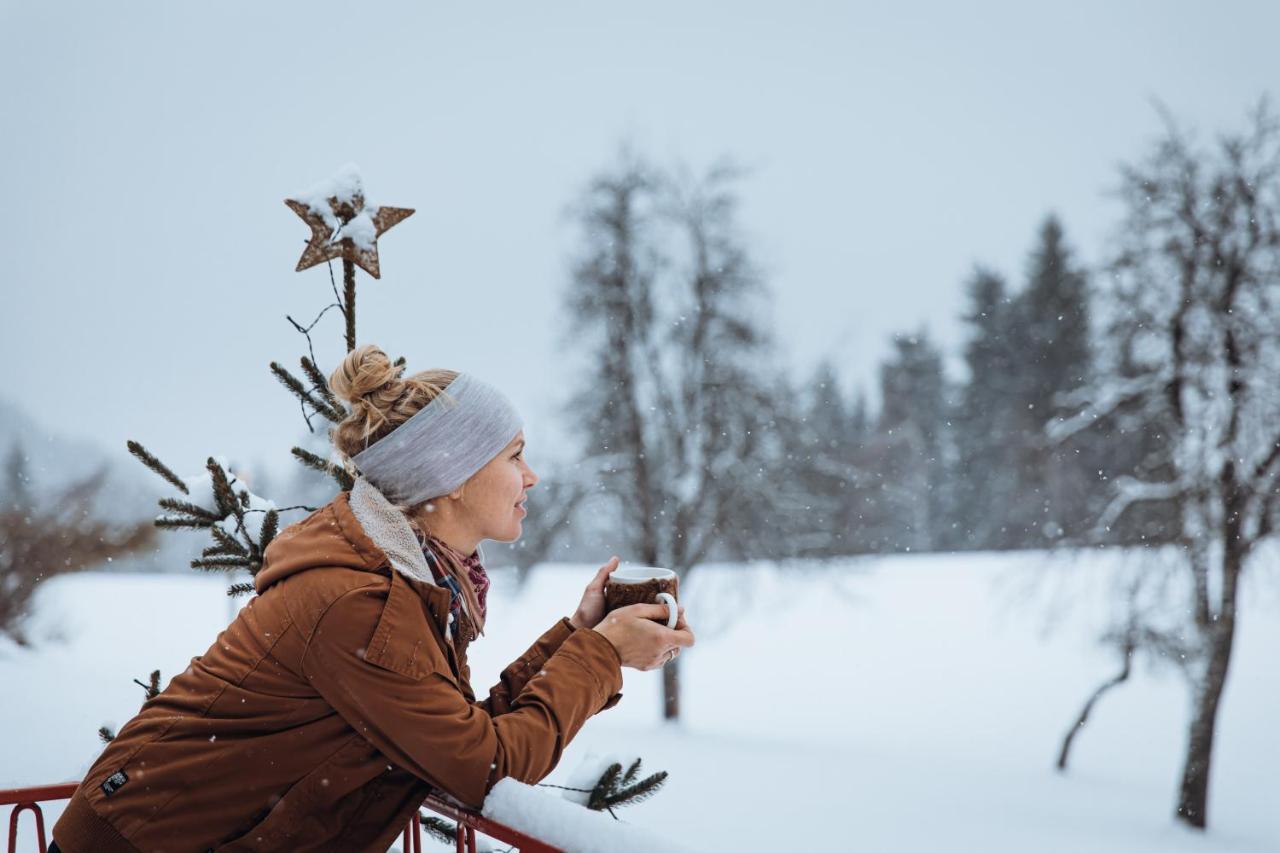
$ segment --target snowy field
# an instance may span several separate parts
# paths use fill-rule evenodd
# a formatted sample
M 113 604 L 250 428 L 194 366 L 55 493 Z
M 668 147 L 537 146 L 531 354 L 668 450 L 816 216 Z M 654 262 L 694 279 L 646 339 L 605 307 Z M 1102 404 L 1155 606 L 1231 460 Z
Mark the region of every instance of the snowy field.
M 671 778 L 652 800 L 619 811 L 619 818 L 678 839 L 693 850 L 1019 851 L 1114 853 L 1280 850 L 1279 725 L 1280 574 L 1265 564 L 1246 578 L 1244 611 L 1219 724 L 1207 835 L 1184 830 L 1171 819 L 1187 710 L 1186 692 L 1174 673 L 1137 668 L 1131 681 L 1105 697 L 1076 744 L 1068 776 L 1052 770 L 1062 734 L 1089 692 L 1119 668 L 1113 652 L 1095 643 L 1112 583 L 1135 565 L 1133 556 L 1021 553 L 844 560 L 785 574 L 768 565 L 710 567 L 695 576 L 682 595 L 699 644 L 682 654 L 683 721 L 677 728 L 660 722 L 660 673 L 626 670 L 622 703 L 590 721 L 547 782 L 563 784 L 587 754 L 630 750 L 643 756 L 645 773 L 666 769 Z M 76 780 L 98 754 L 97 727 L 121 725 L 140 705 L 142 690 L 131 681 L 159 667 L 165 680 L 208 646 L 232 615 L 223 579 L 190 575 L 85 574 L 52 580 L 39 593 L 33 624 L 36 652 L 0 645 L 4 745 L 0 753 L 0 788 Z M 489 634 L 472 648 L 472 670 L 478 692 L 545 627 L 573 610 L 594 566 L 551 566 L 538 570 L 519 596 L 508 573 L 495 572 Z

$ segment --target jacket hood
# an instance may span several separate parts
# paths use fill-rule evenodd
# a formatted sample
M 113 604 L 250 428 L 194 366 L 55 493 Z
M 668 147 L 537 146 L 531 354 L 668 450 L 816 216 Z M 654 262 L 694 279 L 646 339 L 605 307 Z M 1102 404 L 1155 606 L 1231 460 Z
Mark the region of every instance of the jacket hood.
M 352 512 L 349 501 L 351 492 L 344 491 L 308 517 L 281 530 L 265 550 L 262 567 L 253 579 L 256 592 L 261 595 L 272 585 L 294 574 L 316 567 L 345 568 L 386 574 L 391 564 L 387 556 L 366 533 Z

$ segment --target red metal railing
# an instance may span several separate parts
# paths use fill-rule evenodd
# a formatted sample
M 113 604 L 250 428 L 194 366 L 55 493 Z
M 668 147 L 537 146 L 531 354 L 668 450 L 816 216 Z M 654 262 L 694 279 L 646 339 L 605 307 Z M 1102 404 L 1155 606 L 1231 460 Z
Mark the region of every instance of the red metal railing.
M 496 840 L 513 845 L 522 853 L 564 853 L 560 849 L 469 810 L 463 809 L 432 794 L 422 803 L 426 808 L 452 819 L 457 823 L 455 839 L 456 853 L 477 853 L 476 833 L 481 832 Z M 47 853 L 47 834 L 40 802 L 70 799 L 79 784 L 67 783 L 56 785 L 4 790 L 0 790 L 0 806 L 11 805 L 8 833 L 7 853 L 16 853 L 19 821 L 22 812 L 30 810 L 33 814 L 39 853 Z M 402 834 L 402 853 L 423 853 L 420 817 L 415 813 Z

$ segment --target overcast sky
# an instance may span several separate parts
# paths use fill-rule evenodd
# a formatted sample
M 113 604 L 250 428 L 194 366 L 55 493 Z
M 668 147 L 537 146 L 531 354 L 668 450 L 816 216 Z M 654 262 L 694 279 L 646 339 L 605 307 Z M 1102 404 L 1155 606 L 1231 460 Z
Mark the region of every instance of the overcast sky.
M 1044 213 L 1056 210 L 1083 262 L 1100 261 L 1117 209 L 1107 195 L 1120 161 L 1137 156 L 1160 128 L 1153 97 L 1205 134 L 1240 127 L 1245 110 L 1280 79 L 1280 4 L 1265 2 L 892 3 L 706 2 L 484 4 L 269 2 L 198 4 L 0 2 L 0 241 L 6 265 L 0 327 L 0 393 L 56 432 L 95 439 L 114 453 L 136 437 L 182 473 L 198 471 L 210 453 L 286 466 L 303 426 L 297 407 L 266 369 L 274 358 L 294 365 L 305 344 L 283 317 L 309 318 L 331 299 L 325 267 L 293 273 L 308 230 L 281 202 L 349 162 L 360 165 L 371 198 L 418 212 L 381 239 L 382 280 L 361 279 L 358 313 L 363 339 L 407 357 L 412 370 L 438 365 L 472 371 L 507 390 L 526 416 L 530 463 L 572 456 L 562 440 L 568 364 L 559 350 L 560 307 L 576 232 L 563 213 L 593 171 L 611 163 L 624 140 L 658 161 L 702 167 L 727 154 L 755 170 L 743 186 L 743 225 L 773 294 L 781 357 L 799 374 L 830 354 L 852 384 L 869 386 L 891 333 L 924 326 L 953 353 L 961 343 L 962 284 L 978 261 L 1020 279 L 1026 253 Z M 317 334 L 321 366 L 330 371 L 342 353 L 340 322 L 332 311 Z

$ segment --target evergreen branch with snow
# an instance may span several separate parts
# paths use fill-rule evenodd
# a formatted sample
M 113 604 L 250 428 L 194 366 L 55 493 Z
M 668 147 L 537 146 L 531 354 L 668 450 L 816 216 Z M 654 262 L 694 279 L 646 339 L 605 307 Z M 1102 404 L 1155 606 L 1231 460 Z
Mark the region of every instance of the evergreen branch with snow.
M 250 594 L 254 592 L 254 586 L 250 583 L 236 583 L 229 587 L 227 591 L 228 597 L 236 597 L 245 594 Z
M 234 514 L 238 520 L 242 520 L 242 509 L 239 498 L 234 494 L 225 471 L 221 465 L 214 457 L 210 456 L 207 460 L 206 467 L 211 476 L 213 495 L 220 517 L 225 518 Z
M 219 547 L 226 551 L 224 552 L 246 557 L 250 556 L 249 550 L 232 535 L 226 532 L 222 527 L 216 525 L 211 528 L 211 532 Z M 206 554 L 206 556 L 212 556 L 212 554 Z
M 226 472 L 216 458 L 208 457 L 207 468 L 211 477 L 214 498 L 218 505 L 219 511 L 224 512 L 224 518 L 234 516 L 237 531 L 244 539 L 244 544 L 249 551 L 247 568 L 255 575 L 261 564 L 261 551 L 247 529 L 245 515 L 251 504 L 250 495 L 247 489 L 241 489 L 238 496 L 233 490 Z
M 131 440 L 127 440 L 127 449 L 146 466 L 178 489 L 184 494 L 189 494 L 189 490 L 186 484 L 170 469 L 138 442 Z
M 262 527 L 259 544 L 259 549 L 264 553 L 271 542 L 278 533 L 279 525 L 279 512 L 274 508 L 267 511 Z

